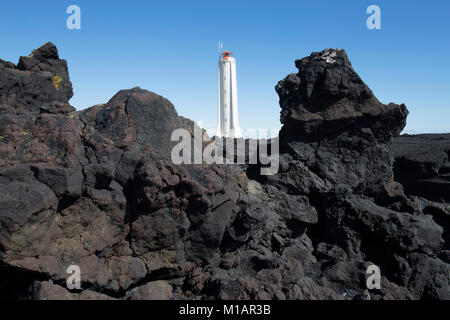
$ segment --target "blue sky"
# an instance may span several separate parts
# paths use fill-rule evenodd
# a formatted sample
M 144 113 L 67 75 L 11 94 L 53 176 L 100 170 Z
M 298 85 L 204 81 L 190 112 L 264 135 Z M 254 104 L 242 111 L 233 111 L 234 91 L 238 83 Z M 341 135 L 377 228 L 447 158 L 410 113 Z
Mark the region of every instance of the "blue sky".
M 242 128 L 280 128 L 278 97 L 274 89 L 275 83 L 296 70 L 294 60 L 329 47 L 346 49 L 355 69 L 382 102 L 406 103 L 410 111 L 406 132 L 450 132 L 450 0 L 411 1 L 349 0 L 343 1 L 261 0 L 157 1 L 43 0 L 39 1 L 2 1 L 0 16 L 0 58 L 17 63 L 19 55 L 26 55 L 49 40 L 58 46 L 62 58 L 67 59 L 75 93 L 70 103 L 79 109 L 106 102 L 119 90 L 138 86 L 162 95 L 173 102 L 179 114 L 201 122 L 206 126 L 216 124 L 217 74 L 217 42 L 222 39 L 225 49 L 233 51 L 237 63 L 240 123 Z M 73 4 L 80 6 L 82 14 L 82 30 L 68 30 L 66 26 L 66 8 Z M 381 8 L 382 30 L 369 30 L 366 26 L 366 9 L 373 3 Z

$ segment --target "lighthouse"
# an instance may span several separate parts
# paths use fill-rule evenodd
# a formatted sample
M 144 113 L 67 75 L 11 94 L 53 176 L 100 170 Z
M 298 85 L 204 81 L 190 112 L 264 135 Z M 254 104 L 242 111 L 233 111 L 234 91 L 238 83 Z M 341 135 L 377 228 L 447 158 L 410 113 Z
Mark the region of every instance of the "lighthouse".
M 237 85 L 236 76 L 236 61 L 232 56 L 232 52 L 226 51 L 220 54 L 218 68 L 218 121 L 216 133 L 216 137 L 237 138 L 241 138 L 241 130 L 239 126 L 238 113 Z

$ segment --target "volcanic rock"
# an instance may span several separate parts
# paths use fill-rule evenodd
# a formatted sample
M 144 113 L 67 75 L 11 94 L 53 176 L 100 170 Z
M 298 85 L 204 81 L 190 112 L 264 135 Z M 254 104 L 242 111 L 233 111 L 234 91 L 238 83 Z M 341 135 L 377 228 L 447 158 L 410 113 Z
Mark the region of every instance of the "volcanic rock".
M 429 134 L 427 135 L 403 135 L 395 139 L 391 147 L 393 155 L 395 159 L 394 167 L 395 179 L 403 185 L 407 194 L 424 197 L 428 199 L 440 202 L 450 202 L 450 134 Z
M 22 57 L 18 65 L 0 60 L 0 193 L 0 299 L 254 299 L 449 299 L 449 211 L 445 196 L 431 197 L 421 185 L 427 179 L 445 179 L 448 156 L 441 147 L 432 150 L 440 160 L 414 163 L 423 169 L 406 182 L 401 159 L 417 159 L 413 151 L 402 152 L 403 138 L 395 138 L 395 177 L 393 170 L 392 141 L 403 129 L 408 111 L 404 105 L 382 105 L 353 69 L 344 50 L 328 49 L 295 62 L 300 72 L 284 79 L 275 87 L 280 96 L 282 129 L 280 133 L 280 168 L 277 174 L 266 176 L 260 175 L 261 164 L 241 165 L 174 164 L 171 159 L 173 130 L 181 128 L 187 129 L 192 140 L 193 132 L 200 131 L 191 120 L 180 117 L 171 103 L 157 94 L 138 88 L 120 91 L 108 102 L 78 112 L 69 104 L 72 90 L 65 60 L 60 60 L 55 45 L 47 43 L 27 57 Z M 373 264 L 380 266 L 382 278 L 381 290 L 366 290 L 367 267 Z M 78 265 L 81 271 L 81 290 L 71 291 L 65 287 L 69 265 Z M 202 145 L 213 143 L 206 138 Z

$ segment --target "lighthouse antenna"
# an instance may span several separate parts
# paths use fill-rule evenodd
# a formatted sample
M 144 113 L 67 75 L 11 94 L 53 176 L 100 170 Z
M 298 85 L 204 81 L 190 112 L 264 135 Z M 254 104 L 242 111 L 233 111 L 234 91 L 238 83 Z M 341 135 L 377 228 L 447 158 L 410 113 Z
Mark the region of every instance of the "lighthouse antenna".
M 223 47 L 223 44 L 220 40 L 219 42 L 218 49 L 219 57 L 220 59 L 220 54 Z

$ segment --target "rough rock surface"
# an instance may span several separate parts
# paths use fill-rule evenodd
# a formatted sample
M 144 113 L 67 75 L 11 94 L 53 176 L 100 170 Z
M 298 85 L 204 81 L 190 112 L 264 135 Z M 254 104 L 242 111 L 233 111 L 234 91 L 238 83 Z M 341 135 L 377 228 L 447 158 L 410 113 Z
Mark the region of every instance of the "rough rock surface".
M 439 202 L 450 202 L 450 134 L 428 134 L 426 135 L 403 135 L 395 139 L 391 147 L 393 155 L 395 159 L 394 168 L 395 177 L 397 181 L 401 182 L 405 189 L 406 194 L 420 196 Z
M 0 60 L 0 240 L 0 298 L 7 299 L 415 299 L 450 299 L 448 204 L 405 195 L 401 184 L 394 181 L 392 156 L 389 150 L 391 141 L 405 126 L 407 110 L 404 105 L 382 105 L 352 68 L 345 51 L 328 49 L 295 62 L 300 72 L 284 79 L 275 87 L 280 96 L 282 129 L 279 140 L 281 148 L 279 174 L 261 177 L 257 165 L 174 165 L 170 159 L 173 129 L 192 126 L 191 121 L 178 116 L 174 107 L 166 98 L 139 88 L 120 91 L 109 102 L 76 112 L 68 103 L 72 93 L 66 62 L 59 59 L 57 48 L 49 42 L 16 65 Z M 379 265 L 382 273 L 381 290 L 366 289 L 366 268 L 372 264 Z M 81 268 L 81 290 L 69 291 L 66 287 L 67 267 L 74 264 Z

